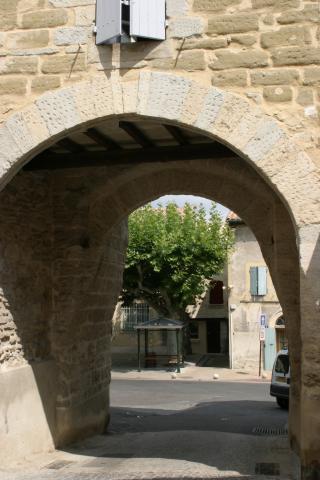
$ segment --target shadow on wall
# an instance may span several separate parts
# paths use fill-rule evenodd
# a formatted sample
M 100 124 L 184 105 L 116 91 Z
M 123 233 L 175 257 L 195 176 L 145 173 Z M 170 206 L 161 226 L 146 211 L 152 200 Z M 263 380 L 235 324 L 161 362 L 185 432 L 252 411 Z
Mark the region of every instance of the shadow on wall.
M 173 69 L 178 62 L 178 58 L 173 58 L 176 53 L 168 41 L 165 43 L 156 41 L 147 41 L 123 44 L 118 43 L 118 57 L 113 56 L 113 45 L 104 45 L 96 46 L 96 48 L 92 49 L 92 55 L 91 62 L 95 63 L 99 61 L 101 66 L 97 69 L 103 70 L 108 78 L 110 77 L 110 72 L 115 69 L 119 70 L 121 76 L 123 76 L 130 71 L 135 68 L 139 69 L 147 66 L 149 60 L 153 60 L 157 61 L 156 68 Z
M 1 372 L 0 377 L 0 426 L 1 460 L 6 461 L 13 457 L 24 455 L 26 444 L 31 451 L 47 450 L 53 447 L 57 378 L 57 373 L 50 351 L 50 329 L 52 310 L 51 300 L 52 292 L 51 276 L 50 237 L 51 227 L 48 177 L 44 174 L 31 175 L 20 172 L 0 194 L 0 218 L 1 222 L 0 235 L 0 338 L 1 342 L 0 361 Z
M 320 350 L 319 341 L 315 340 L 319 337 L 320 303 L 320 228 L 318 224 L 307 226 L 301 229 L 301 303 L 303 311 L 302 338 L 302 355 L 301 359 L 302 369 L 302 392 L 301 411 L 302 429 L 308 428 L 308 446 L 301 444 L 301 453 L 303 478 L 320 478 L 320 462 L 319 437 L 320 425 L 319 404 L 320 382 Z

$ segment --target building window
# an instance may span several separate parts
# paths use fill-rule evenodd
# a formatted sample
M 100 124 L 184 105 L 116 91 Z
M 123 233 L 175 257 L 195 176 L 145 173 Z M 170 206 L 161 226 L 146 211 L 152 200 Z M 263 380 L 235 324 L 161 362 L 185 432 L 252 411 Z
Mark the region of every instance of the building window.
M 211 285 L 209 297 L 209 301 L 210 305 L 223 305 L 224 301 L 223 294 L 223 282 L 221 281 L 213 281 Z
M 264 266 L 259 266 L 257 267 L 251 267 L 250 270 L 250 292 L 252 296 L 263 296 L 267 294 L 267 268 Z
M 138 324 L 143 323 L 149 320 L 149 305 L 145 303 L 134 303 L 133 305 L 124 307 L 121 308 L 121 331 L 133 331 L 135 326 Z
M 194 340 L 200 339 L 199 338 L 199 325 L 197 321 L 190 321 L 189 324 L 189 328 L 190 338 Z

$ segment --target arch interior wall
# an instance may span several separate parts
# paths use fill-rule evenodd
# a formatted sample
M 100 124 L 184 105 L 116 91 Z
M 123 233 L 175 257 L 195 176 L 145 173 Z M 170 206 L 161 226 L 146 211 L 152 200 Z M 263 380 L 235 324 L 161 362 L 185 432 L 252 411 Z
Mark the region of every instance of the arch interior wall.
M 226 158 L 140 164 L 130 167 L 98 167 L 32 171 L 21 170 L 1 193 L 2 250 L 6 259 L 2 284 L 3 295 L 7 303 L 3 314 L 12 316 L 10 327 L 11 348 L 3 352 L 2 364 L 21 368 L 24 376 L 28 367 L 38 389 L 42 406 L 42 415 L 38 419 L 38 427 L 47 444 L 59 446 L 92 433 L 104 431 L 108 422 L 108 388 L 110 380 L 110 339 L 112 314 L 120 289 L 126 242 L 126 217 L 134 209 L 163 194 L 176 193 L 198 194 L 218 201 L 237 211 L 253 229 L 274 279 L 284 309 L 291 318 L 292 332 L 299 328 L 299 307 L 297 299 L 299 295 L 298 263 L 294 229 L 288 212 L 273 191 L 259 176 L 256 171 L 237 156 Z M 275 247 L 285 249 L 290 271 L 287 264 L 282 265 Z M 43 373 L 49 367 L 55 381 L 48 385 Z M 22 414 L 29 399 L 24 397 L 19 409 Z M 36 280 L 30 289 L 29 272 Z M 25 438 L 31 433 L 26 429 L 21 434 Z M 290 289 L 287 289 L 287 278 L 291 276 Z M 294 348 L 298 359 L 300 349 Z M 45 423 L 50 427 L 43 432 Z M 280 276 L 286 277 L 284 285 Z M 47 402 L 51 396 L 55 402 Z M 276 227 L 281 220 L 281 228 Z M 12 415 L 17 413 L 13 407 Z

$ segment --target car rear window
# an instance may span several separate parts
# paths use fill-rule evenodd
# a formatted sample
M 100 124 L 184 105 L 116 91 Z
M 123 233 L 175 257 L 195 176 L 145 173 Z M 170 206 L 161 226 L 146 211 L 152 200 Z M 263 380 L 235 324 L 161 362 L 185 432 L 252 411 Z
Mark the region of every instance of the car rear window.
M 276 362 L 275 367 L 275 372 L 278 373 L 287 374 L 289 371 L 289 356 L 287 355 L 279 355 Z

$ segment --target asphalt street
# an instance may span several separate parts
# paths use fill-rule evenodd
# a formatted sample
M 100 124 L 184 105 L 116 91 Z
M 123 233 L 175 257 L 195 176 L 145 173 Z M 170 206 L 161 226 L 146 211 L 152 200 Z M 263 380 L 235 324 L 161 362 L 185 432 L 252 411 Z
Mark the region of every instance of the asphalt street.
M 226 432 L 250 435 L 260 435 L 263 428 L 268 431 L 285 429 L 287 421 L 287 412 L 278 407 L 274 398 L 269 396 L 269 383 L 260 384 L 235 382 L 201 382 L 113 380 L 111 386 L 111 416 L 110 431 L 119 432 L 140 432 L 184 430 Z
M 31 458 L 24 464 L 19 464 L 9 470 L 0 469 L 0 480 L 155 480 L 159 479 L 174 480 L 234 479 L 259 480 L 282 480 L 290 478 L 290 459 L 286 432 L 287 412 L 280 409 L 270 396 L 268 383 L 182 381 L 173 379 L 169 381 L 129 380 L 112 380 L 111 387 L 111 419 L 107 434 L 93 437 L 63 450 Z

